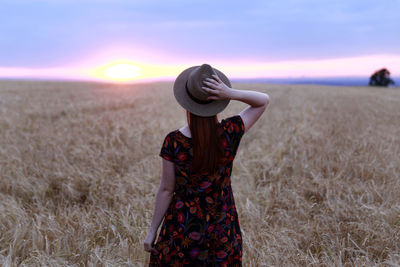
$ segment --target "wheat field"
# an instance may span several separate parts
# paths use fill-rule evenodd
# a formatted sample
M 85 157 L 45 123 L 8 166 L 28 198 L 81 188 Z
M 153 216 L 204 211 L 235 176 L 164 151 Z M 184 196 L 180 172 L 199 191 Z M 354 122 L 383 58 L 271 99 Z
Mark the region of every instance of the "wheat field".
M 163 139 L 167 133 L 183 126 L 187 117 L 172 95 L 172 83 L 160 82 L 133 85 L 77 82 L 0 81 L 0 262 L 5 266 L 147 266 L 149 254 L 144 252 L 142 243 L 150 223 L 161 172 L 161 159 L 158 155 Z M 400 90 L 362 87 L 340 87 L 303 85 L 235 84 L 233 88 L 263 91 L 270 95 L 270 104 L 261 118 L 243 138 L 234 164 L 232 184 L 243 237 L 243 266 L 400 266 Z M 233 100 L 218 119 L 234 115 L 247 106 Z

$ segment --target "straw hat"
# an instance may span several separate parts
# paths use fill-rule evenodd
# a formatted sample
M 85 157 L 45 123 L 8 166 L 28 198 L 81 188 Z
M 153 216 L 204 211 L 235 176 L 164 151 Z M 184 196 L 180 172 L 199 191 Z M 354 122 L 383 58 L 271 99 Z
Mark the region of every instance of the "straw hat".
M 227 86 L 231 87 L 231 84 L 228 78 L 220 71 L 207 64 L 204 64 L 200 66 L 194 66 L 184 70 L 176 79 L 174 85 L 174 95 L 177 101 L 183 108 L 196 115 L 203 117 L 207 117 L 215 115 L 219 113 L 226 108 L 230 101 L 229 99 L 223 100 L 206 100 L 210 94 L 202 89 L 203 81 L 207 78 L 213 78 L 211 74 L 216 74 Z

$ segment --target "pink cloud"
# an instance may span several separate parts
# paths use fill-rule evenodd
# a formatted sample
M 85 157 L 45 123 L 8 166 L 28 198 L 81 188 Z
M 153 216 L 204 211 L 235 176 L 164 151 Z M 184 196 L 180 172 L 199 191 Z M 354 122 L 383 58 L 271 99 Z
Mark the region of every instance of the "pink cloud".
M 263 63 L 257 62 L 207 62 L 225 73 L 232 78 L 285 78 L 308 77 L 368 76 L 379 68 L 385 67 L 389 69 L 393 76 L 400 76 L 400 56 L 396 55 L 373 55 L 366 56 L 330 59 L 312 60 L 302 60 L 267 62 Z M 0 67 L 0 78 L 30 78 L 53 79 L 72 79 L 95 80 L 103 80 L 95 76 L 92 71 L 99 67 L 95 65 L 89 66 L 87 62 L 84 66 L 73 66 L 50 68 L 34 68 Z M 136 80 L 142 80 L 163 79 L 172 80 L 185 68 L 189 67 L 196 64 L 201 64 L 206 62 L 179 64 L 155 64 L 134 61 L 142 70 L 142 76 L 137 77 Z

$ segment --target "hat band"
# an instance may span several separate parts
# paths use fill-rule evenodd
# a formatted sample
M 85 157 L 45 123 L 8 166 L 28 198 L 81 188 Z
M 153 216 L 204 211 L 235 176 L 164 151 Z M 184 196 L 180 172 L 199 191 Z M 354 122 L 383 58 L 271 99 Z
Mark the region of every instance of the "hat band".
M 212 102 L 214 101 L 212 100 L 201 100 L 193 96 L 188 89 L 187 82 L 188 84 L 188 80 L 185 85 L 185 88 L 188 95 L 193 101 L 199 104 L 208 104 Z

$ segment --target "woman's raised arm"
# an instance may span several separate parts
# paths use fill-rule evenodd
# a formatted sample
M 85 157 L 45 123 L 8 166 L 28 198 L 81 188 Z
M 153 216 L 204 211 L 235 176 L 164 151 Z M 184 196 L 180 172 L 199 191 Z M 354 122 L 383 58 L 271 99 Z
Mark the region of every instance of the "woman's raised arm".
M 205 91 L 211 94 L 207 99 L 213 100 L 217 100 L 230 99 L 240 101 L 249 105 L 251 105 L 239 113 L 244 123 L 245 127 L 245 133 L 249 130 L 260 117 L 268 105 L 269 103 L 269 94 L 254 91 L 233 89 L 229 87 L 221 81 L 217 75 L 213 75 L 214 79 L 207 78 L 203 83 L 207 86 L 202 87 Z

